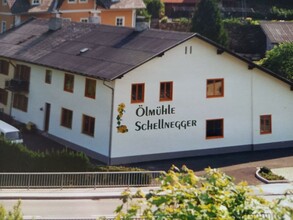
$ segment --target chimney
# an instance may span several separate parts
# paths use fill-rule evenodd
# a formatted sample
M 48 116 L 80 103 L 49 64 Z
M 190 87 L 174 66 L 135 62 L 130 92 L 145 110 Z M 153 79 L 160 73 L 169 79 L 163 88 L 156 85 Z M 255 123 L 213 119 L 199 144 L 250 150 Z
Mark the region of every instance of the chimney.
M 135 31 L 136 31 L 140 32 L 150 28 L 150 22 L 146 20 L 147 19 L 143 16 L 137 16 L 136 19 Z
M 95 12 L 91 12 L 91 15 L 89 17 L 89 23 L 100 24 L 101 22 L 101 20 L 100 15 L 99 17 L 96 11 Z
M 49 30 L 55 31 L 61 28 L 62 26 L 62 19 L 60 17 L 60 13 L 56 12 L 52 13 L 53 15 L 54 16 L 50 18 L 49 23 Z

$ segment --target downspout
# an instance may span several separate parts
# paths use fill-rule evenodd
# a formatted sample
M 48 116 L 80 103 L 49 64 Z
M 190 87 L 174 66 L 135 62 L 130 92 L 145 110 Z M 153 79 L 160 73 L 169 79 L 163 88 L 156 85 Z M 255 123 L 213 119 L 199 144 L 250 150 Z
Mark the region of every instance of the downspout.
M 114 88 L 113 88 L 110 86 L 106 84 L 105 85 L 105 80 L 103 80 L 103 85 L 110 89 L 111 91 L 111 105 L 110 122 L 110 126 L 109 141 L 108 158 L 108 160 L 107 165 L 111 165 L 111 161 L 112 145 L 112 138 L 113 122 L 113 116 L 114 100 Z
M 9 109 L 9 116 L 13 117 L 12 116 L 12 109 L 14 97 L 14 92 L 11 91 L 11 97 Z M 9 60 L 9 64 L 11 64 L 12 65 L 14 69 L 14 73 L 15 73 L 16 65 L 11 62 L 11 60 Z M 9 73 L 8 74 L 9 76 Z
M 254 96 L 253 91 L 254 93 L 253 85 L 254 87 L 253 80 L 253 71 L 251 71 L 251 130 L 252 128 L 251 135 L 252 135 L 251 138 L 252 143 L 251 147 L 251 151 L 252 151 L 256 150 L 254 148 Z

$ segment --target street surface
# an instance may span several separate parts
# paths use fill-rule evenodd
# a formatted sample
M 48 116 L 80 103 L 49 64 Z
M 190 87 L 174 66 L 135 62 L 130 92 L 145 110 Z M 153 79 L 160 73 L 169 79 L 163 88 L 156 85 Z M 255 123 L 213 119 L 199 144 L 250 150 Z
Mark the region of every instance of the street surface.
M 61 200 L 21 200 L 21 211 L 22 209 L 24 219 L 53 219 L 97 219 L 98 217 L 105 216 L 113 217 L 114 211 L 118 205 L 122 205 L 122 201 L 119 199 L 110 199 L 94 200 L 86 199 L 80 200 L 76 199 L 72 200 Z M 12 208 L 17 202 L 17 200 L 0 200 L 0 204 L 4 205 L 7 210 L 12 210 Z
M 33 219 L 37 220 L 46 219 L 57 219 L 61 220 L 70 219 L 96 219 L 103 216 L 108 217 L 114 217 L 114 210 L 123 202 L 119 199 L 99 199 L 95 200 L 87 199 L 77 199 L 53 200 L 55 199 L 47 200 L 39 199 L 37 200 L 22 200 L 22 204 L 21 207 L 23 214 L 25 220 L 29 220 Z M 0 200 L 0 204 L 4 205 L 7 210 L 12 210 L 12 208 L 17 202 L 17 200 Z M 291 194 L 282 204 L 293 208 L 293 197 Z M 275 199 L 283 197 L 283 195 L 269 195 L 267 196 L 261 196 L 270 201 Z

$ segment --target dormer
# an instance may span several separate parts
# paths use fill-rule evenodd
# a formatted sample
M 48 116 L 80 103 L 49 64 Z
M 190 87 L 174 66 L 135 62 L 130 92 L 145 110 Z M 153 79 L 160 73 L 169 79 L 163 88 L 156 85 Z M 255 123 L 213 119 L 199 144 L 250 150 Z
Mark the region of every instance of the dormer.
M 31 4 L 32 6 L 39 5 L 40 5 L 41 1 L 42 0 L 31 0 Z

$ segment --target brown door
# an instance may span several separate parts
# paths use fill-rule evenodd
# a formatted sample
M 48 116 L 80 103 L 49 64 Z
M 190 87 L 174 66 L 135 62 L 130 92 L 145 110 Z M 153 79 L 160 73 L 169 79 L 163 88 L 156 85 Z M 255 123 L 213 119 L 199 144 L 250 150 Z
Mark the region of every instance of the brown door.
M 45 120 L 44 131 L 47 132 L 48 132 L 49 128 L 50 116 L 50 111 L 51 105 L 50 103 L 46 103 L 45 106 Z

